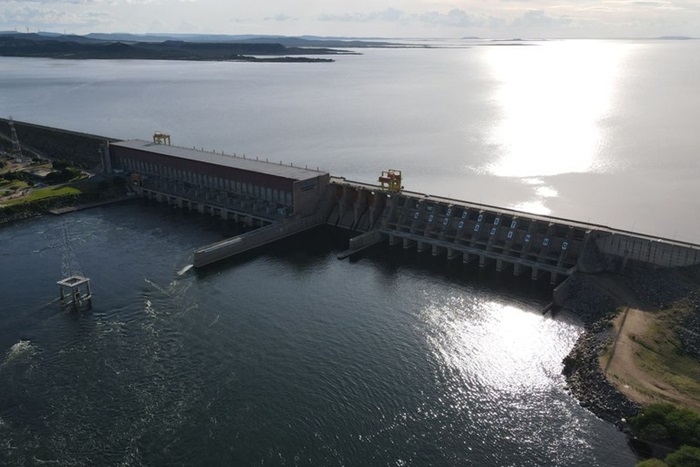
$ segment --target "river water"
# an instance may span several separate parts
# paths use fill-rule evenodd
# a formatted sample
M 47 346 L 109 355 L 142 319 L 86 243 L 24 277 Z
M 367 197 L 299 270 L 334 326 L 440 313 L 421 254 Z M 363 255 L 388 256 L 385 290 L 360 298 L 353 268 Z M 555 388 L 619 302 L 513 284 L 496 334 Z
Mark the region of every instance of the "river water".
M 347 239 L 324 229 L 200 273 L 187 269 L 193 247 L 221 238 L 223 228 L 211 220 L 139 202 L 17 223 L 0 229 L 3 301 L 0 348 L 6 349 L 0 371 L 0 465 L 28 465 L 228 465 L 634 465 L 623 434 L 579 406 L 565 390 L 560 364 L 582 329 L 564 311 L 555 318 L 541 316 L 548 291 L 528 282 L 398 249 L 378 249 L 353 262 L 334 258 Z M 91 278 L 94 293 L 93 310 L 79 315 L 60 311 L 56 281 L 65 273 L 83 273 Z
M 0 464 L 17 465 L 568 465 L 632 466 L 636 460 L 623 435 L 579 406 L 566 392 L 560 364 L 583 329 L 565 310 L 553 317 L 540 313 L 550 296 L 545 286 L 399 249 L 378 248 L 353 261 L 337 261 L 335 254 L 347 245 L 342 233 L 322 229 L 198 273 L 189 268 L 193 248 L 232 234 L 230 228 L 207 218 L 137 202 L 5 225 L 0 228 L 0 359 Z M 403 169 L 406 188 L 607 224 L 696 241 L 698 192 L 694 180 L 698 134 L 690 128 L 697 115 L 695 42 L 566 41 L 507 47 L 368 50 L 362 56 L 340 56 L 334 64 L 287 64 L 73 61 L 0 58 L 0 109 L 16 119 L 123 138 L 148 138 L 153 130 L 170 131 L 176 144 L 235 152 L 321 168 L 359 181 L 372 181 L 385 168 Z M 91 312 L 70 315 L 59 308 L 57 280 L 77 272 L 91 277 L 95 298 Z

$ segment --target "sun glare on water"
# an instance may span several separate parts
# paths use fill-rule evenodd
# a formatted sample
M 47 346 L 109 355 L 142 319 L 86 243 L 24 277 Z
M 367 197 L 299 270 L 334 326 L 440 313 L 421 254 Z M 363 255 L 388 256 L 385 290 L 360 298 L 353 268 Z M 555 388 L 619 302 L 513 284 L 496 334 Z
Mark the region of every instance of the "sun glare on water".
M 513 394 L 526 393 L 551 386 L 553 378 L 559 379 L 559 364 L 572 342 L 568 342 L 570 326 L 548 320 L 538 313 L 524 311 L 515 306 L 493 301 L 467 305 L 456 299 L 425 311 L 424 315 L 430 325 L 431 333 L 427 336 L 437 358 L 456 378 L 455 383 L 497 388 Z M 464 312 L 471 307 L 472 312 Z
M 501 113 L 487 136 L 489 144 L 497 149 L 497 157 L 483 168 L 488 173 L 499 176 L 512 177 L 548 176 L 567 173 L 579 173 L 602 170 L 606 137 L 604 120 L 610 110 L 627 48 L 603 41 L 563 41 L 531 46 L 494 47 L 485 55 L 489 68 L 500 85 L 494 97 Z

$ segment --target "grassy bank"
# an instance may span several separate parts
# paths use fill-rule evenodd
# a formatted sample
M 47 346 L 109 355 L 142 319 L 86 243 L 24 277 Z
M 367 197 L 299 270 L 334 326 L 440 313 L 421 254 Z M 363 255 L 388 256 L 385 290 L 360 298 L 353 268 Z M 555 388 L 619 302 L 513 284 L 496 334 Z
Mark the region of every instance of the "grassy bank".
M 0 204 L 0 223 L 10 222 L 44 214 L 50 210 L 83 204 L 103 201 L 124 196 L 124 184 L 116 184 L 93 178 L 88 179 L 79 179 L 64 185 L 33 189 L 27 194 L 21 197 L 3 200 Z
M 700 361 L 684 351 L 678 332 L 686 316 L 694 311 L 692 303 L 685 301 L 679 301 L 670 308 L 658 311 L 645 311 L 630 309 L 620 314 L 614 322 L 614 333 L 617 337 L 601 356 L 601 368 L 607 369 L 606 376 L 621 392 L 631 399 L 643 404 L 668 402 L 693 409 L 700 412 Z
M 60 187 L 49 187 L 33 190 L 26 196 L 5 201 L 0 204 L 0 207 L 32 203 L 39 200 L 51 198 L 56 198 L 79 195 L 83 194 L 83 191 L 73 186 L 62 186 Z
M 638 343 L 637 360 L 640 367 L 699 403 L 695 407 L 700 409 L 700 362 L 684 354 L 676 329 L 681 326 L 683 318 L 693 310 L 681 304 L 670 310 L 659 312 L 648 328 L 646 335 L 632 337 Z

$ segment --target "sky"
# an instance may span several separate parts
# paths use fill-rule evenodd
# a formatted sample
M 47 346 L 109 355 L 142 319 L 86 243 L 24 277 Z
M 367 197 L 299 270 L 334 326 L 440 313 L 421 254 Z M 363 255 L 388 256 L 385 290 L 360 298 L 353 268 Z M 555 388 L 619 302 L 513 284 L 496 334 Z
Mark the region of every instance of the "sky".
M 342 0 L 334 1 L 302 0 L 0 0 L 0 30 L 39 31 L 80 34 L 95 32 L 246 34 L 339 36 L 392 38 L 449 38 L 472 37 L 497 38 L 617 38 L 675 36 L 700 37 L 700 0 L 472 0 Z

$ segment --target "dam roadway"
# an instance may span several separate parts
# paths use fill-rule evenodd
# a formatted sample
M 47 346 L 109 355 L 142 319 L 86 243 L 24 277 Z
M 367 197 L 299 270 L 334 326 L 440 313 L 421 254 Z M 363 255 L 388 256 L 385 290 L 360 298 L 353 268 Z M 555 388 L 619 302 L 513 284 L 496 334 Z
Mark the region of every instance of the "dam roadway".
M 514 275 L 529 274 L 534 280 L 547 275 L 551 283 L 556 284 L 577 271 L 592 273 L 621 270 L 625 268 L 664 268 L 690 266 L 700 263 L 700 246 L 574 220 L 533 214 L 500 207 L 408 191 L 399 185 L 387 185 L 388 179 L 380 177 L 380 185 L 352 181 L 317 170 L 246 158 L 172 146 L 154 137 L 154 142 L 136 140 L 110 143 L 104 147 L 103 166 L 108 173 L 118 173 L 128 177 L 134 192 L 141 196 L 226 219 L 233 219 L 261 228 L 193 251 L 193 266 L 200 268 L 285 237 L 325 224 L 357 232 L 340 259 L 382 242 L 470 263 L 475 260 L 482 267 L 494 266 L 500 272 L 511 268 Z

